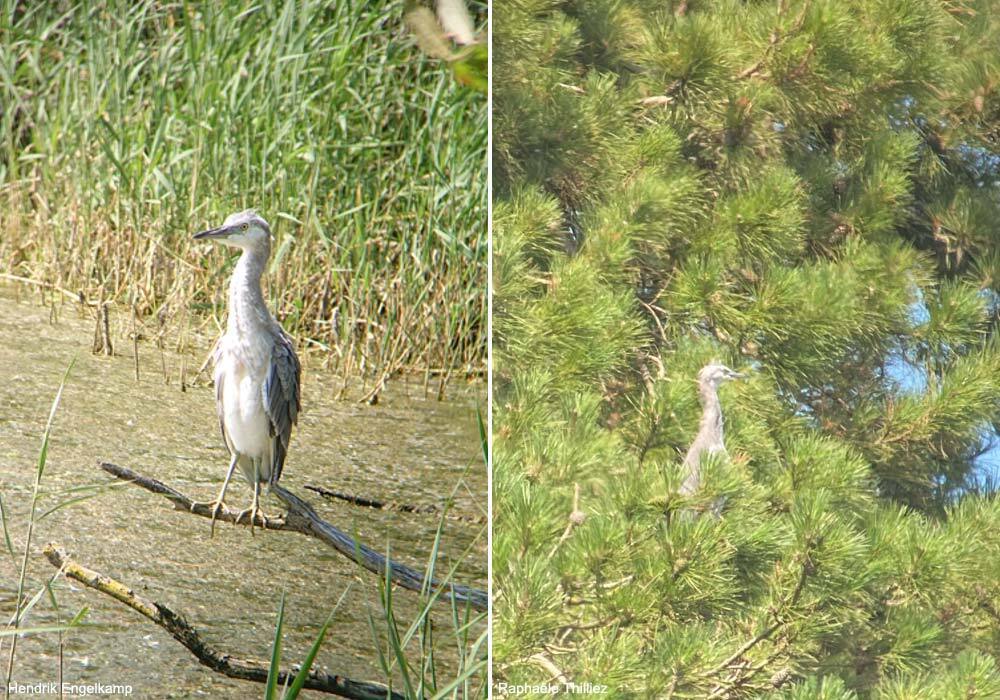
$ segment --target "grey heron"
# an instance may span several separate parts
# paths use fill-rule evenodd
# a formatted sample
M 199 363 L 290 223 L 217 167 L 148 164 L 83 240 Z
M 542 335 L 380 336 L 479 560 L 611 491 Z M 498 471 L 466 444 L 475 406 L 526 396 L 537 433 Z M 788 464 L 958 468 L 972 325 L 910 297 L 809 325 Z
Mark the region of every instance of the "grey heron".
M 301 368 L 291 340 L 268 310 L 263 297 L 260 281 L 270 254 L 271 232 L 268 223 L 252 209 L 228 216 L 220 227 L 200 232 L 193 238 L 216 241 L 241 249 L 242 253 L 234 269 L 229 289 L 227 329 L 217 344 L 213 357 L 217 412 L 223 437 L 231 456 L 228 471 L 217 499 L 212 502 L 212 531 L 236 465 L 254 488 L 252 507 L 239 513 L 236 522 L 248 514 L 252 532 L 257 519 L 266 526 L 267 519 L 260 508 L 261 484 L 275 484 L 281 476 L 293 426 L 300 410 L 300 388 Z
M 719 386 L 724 382 L 744 377 L 745 376 L 717 362 L 713 361 L 701 369 L 698 375 L 698 387 L 702 410 L 698 433 L 687 451 L 682 465 L 685 477 L 679 490 L 680 495 L 690 496 L 697 492 L 701 484 L 701 462 L 704 454 L 725 453 L 722 410 L 718 394 Z

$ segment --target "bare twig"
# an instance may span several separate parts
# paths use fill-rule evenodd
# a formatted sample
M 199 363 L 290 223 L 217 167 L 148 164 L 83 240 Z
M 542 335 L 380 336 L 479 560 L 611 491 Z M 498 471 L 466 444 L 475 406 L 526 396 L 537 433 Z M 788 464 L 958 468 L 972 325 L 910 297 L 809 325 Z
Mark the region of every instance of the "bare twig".
M 564 685 L 569 683 L 568 677 L 543 653 L 537 653 L 528 659 L 544 669 L 551 674 L 551 680 L 555 680 Z
M 314 492 L 330 500 L 340 500 L 354 505 L 373 509 L 418 514 L 440 514 L 442 509 L 436 505 L 431 504 L 425 505 L 415 505 L 400 503 L 383 502 L 373 499 L 341 492 L 310 484 L 306 484 L 304 488 Z M 444 515 L 450 519 L 459 520 L 479 524 L 485 524 L 486 519 L 479 516 L 456 514 L 449 512 Z
M 268 677 L 268 664 L 254 659 L 239 659 L 218 651 L 207 645 L 195 629 L 181 616 L 162 604 L 141 597 L 125 584 L 82 565 L 68 557 L 65 551 L 51 542 L 42 550 L 52 565 L 62 569 L 64 575 L 114 599 L 138 612 L 168 632 L 197 658 L 199 662 L 214 671 L 233 678 L 264 683 Z M 345 677 L 311 669 L 304 684 L 306 688 L 357 700 L 382 700 L 386 698 L 404 700 L 402 696 L 383 685 L 365 681 L 355 681 Z M 296 672 L 282 669 L 277 677 L 279 686 L 290 683 Z
M 103 354 L 109 356 L 113 356 L 114 352 L 111 340 L 109 320 L 109 310 L 110 302 L 103 301 L 96 306 L 96 323 L 93 348 L 93 354 Z
M 756 76 L 762 72 L 771 54 L 779 43 L 799 32 L 803 26 L 810 4 L 807 2 L 788 30 L 783 33 L 780 26 L 775 27 L 769 37 L 768 45 L 764 49 L 763 55 L 757 62 L 741 71 L 736 77 L 741 80 Z M 780 20 L 788 10 L 788 5 L 784 1 L 779 3 L 776 19 Z M 798 70 L 804 70 L 805 64 L 812 55 L 812 46 L 806 56 Z
M 0 273 L 0 279 L 33 285 L 37 287 L 56 291 L 68 298 L 87 306 L 96 306 L 98 302 L 87 300 L 83 292 L 75 292 L 58 286 L 54 284 L 26 277 L 5 273 Z
M 196 374 L 192 382 L 192 384 L 198 380 L 212 362 L 221 337 L 220 335 L 214 343 L 212 347 L 205 357 Z
M 558 549 L 569 537 L 574 529 L 585 522 L 586 518 L 586 514 L 579 509 L 579 501 L 580 489 L 578 483 L 574 483 L 574 490 L 573 509 L 568 518 L 568 522 L 566 528 L 557 542 L 550 551 L 547 558 L 551 559 Z
M 674 101 L 674 97 L 665 95 L 655 95 L 639 99 L 639 104 L 646 106 L 652 106 L 669 105 Z
M 138 344 L 137 313 L 133 291 L 133 300 L 131 304 L 131 325 L 133 344 L 134 374 L 136 382 L 139 382 L 140 378 L 139 350 Z
M 317 538 L 369 571 L 384 576 L 388 568 L 390 579 L 405 589 L 416 591 L 423 590 L 425 576 L 423 572 L 390 560 L 384 555 L 368 547 L 322 519 L 309 504 L 285 488 L 275 484 L 270 488 L 285 504 L 289 510 L 286 516 L 258 520 L 253 524 L 268 530 L 297 532 Z M 212 505 L 199 503 L 157 480 L 109 462 L 98 462 L 100 468 L 119 479 L 130 482 L 170 500 L 176 508 L 202 517 L 213 518 Z M 467 604 L 478 610 L 487 610 L 488 598 L 486 591 L 458 584 L 435 581 L 431 581 L 431 588 L 443 588 L 439 601 L 454 601 L 460 605 Z M 219 521 L 236 523 L 240 513 L 223 506 L 214 518 Z

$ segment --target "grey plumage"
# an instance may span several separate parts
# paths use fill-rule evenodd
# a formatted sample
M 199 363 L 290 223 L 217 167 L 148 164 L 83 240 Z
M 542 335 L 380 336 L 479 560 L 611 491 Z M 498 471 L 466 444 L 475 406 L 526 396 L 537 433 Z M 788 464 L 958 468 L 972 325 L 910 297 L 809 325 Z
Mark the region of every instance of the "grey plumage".
M 276 483 L 280 477 L 289 445 L 292 427 L 297 421 L 298 413 L 301 407 L 299 389 L 301 369 L 290 338 L 282 331 L 275 341 L 270 368 L 263 389 L 263 398 L 271 428 L 270 433 L 274 441 L 272 469 L 269 477 L 271 483 Z
M 685 477 L 678 492 L 684 496 L 691 496 L 697 492 L 701 485 L 701 463 L 706 454 L 725 453 L 723 418 L 718 392 L 719 386 L 724 382 L 744 376 L 717 362 L 713 362 L 702 368 L 698 375 L 698 383 L 699 395 L 703 410 L 697 435 L 687 451 L 682 466 Z
M 243 249 L 230 281 L 227 329 L 217 345 L 214 355 L 214 375 L 217 409 L 222 434 L 231 455 L 230 467 L 218 499 L 212 503 L 216 512 L 220 509 L 230 478 L 237 464 L 254 489 L 253 506 L 241 514 L 249 514 L 251 525 L 259 516 L 266 521 L 259 508 L 259 492 L 262 483 L 273 484 L 280 478 L 288 450 L 292 430 L 300 409 L 300 388 L 301 368 L 292 343 L 266 306 L 261 289 L 260 280 L 270 253 L 271 232 L 267 222 L 251 209 L 229 216 L 221 227 L 199 233 L 194 238 L 215 240 Z

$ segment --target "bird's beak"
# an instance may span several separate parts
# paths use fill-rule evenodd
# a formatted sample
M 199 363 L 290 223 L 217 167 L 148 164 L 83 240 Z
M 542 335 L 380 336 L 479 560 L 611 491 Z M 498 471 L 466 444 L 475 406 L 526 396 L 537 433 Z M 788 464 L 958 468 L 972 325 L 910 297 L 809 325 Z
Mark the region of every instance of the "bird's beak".
M 217 228 L 211 229 L 200 232 L 194 235 L 193 239 L 214 239 L 227 237 L 232 231 L 226 227 L 219 227 Z
M 742 379 L 748 377 L 747 373 L 736 372 L 732 372 L 730 376 L 731 376 L 732 379 Z

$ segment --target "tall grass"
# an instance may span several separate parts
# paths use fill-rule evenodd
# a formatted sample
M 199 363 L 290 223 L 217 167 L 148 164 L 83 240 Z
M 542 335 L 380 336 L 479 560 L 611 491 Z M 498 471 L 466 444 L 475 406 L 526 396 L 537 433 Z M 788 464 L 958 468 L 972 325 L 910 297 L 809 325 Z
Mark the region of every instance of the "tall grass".
M 429 583 L 434 578 L 446 516 L 442 514 L 428 560 L 427 573 L 415 617 L 407 624 L 401 622 L 395 610 L 393 586 L 389 569 L 378 582 L 380 610 L 369 612 L 368 619 L 379 666 L 384 676 L 382 680 L 390 691 L 395 691 L 407 698 L 454 699 L 484 698 L 489 695 L 486 675 L 488 627 L 486 614 L 452 601 L 447 626 L 437 637 L 432 616 L 443 592 L 448 590 L 454 578 L 458 563 L 452 565 L 434 590 Z M 288 688 L 279 693 L 278 687 L 282 657 L 283 628 L 285 616 L 285 595 L 280 599 L 264 696 L 266 700 L 292 700 L 298 696 L 327 634 L 332 620 L 347 594 L 345 590 L 327 618 L 302 662 L 296 665 L 297 671 Z M 457 666 L 448 674 L 441 673 L 435 652 L 453 646 L 456 653 Z M 443 645 L 435 638 L 445 640 Z M 461 558 L 469 554 L 467 549 Z
M 486 97 L 456 84 L 446 66 L 424 58 L 405 32 L 402 3 L 250 2 L 198 3 L 110 0 L 86 4 L 0 2 L 0 271 L 45 282 L 91 299 L 117 302 L 157 329 L 194 314 L 223 316 L 225 280 L 233 260 L 230 254 L 191 243 L 190 234 L 243 207 L 257 207 L 277 235 L 268 287 L 279 318 L 299 338 L 328 349 L 333 367 L 348 375 L 381 376 L 400 369 L 482 371 L 485 360 L 486 170 Z

